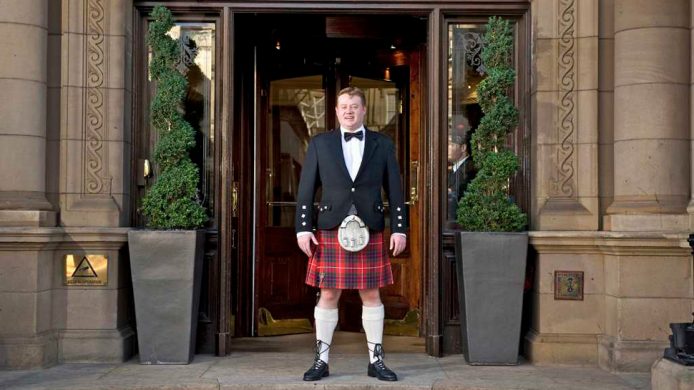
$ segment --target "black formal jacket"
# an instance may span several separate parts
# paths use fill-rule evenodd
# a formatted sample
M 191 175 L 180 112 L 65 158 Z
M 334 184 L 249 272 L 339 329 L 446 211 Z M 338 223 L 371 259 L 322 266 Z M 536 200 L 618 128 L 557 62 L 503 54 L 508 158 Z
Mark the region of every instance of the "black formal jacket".
M 399 170 L 395 155 L 395 149 L 392 141 L 384 135 L 366 129 L 364 151 L 361 165 L 355 180 L 352 180 L 345 164 L 341 140 L 340 128 L 314 136 L 310 141 L 302 169 L 298 191 L 295 224 L 297 232 L 313 231 L 315 219 L 317 229 L 328 230 L 337 227 L 348 214 L 352 204 L 356 206 L 357 214 L 369 228 L 375 231 L 383 231 L 385 226 L 384 208 L 380 189 L 384 188 L 389 202 L 391 232 L 405 234 L 408 226 L 407 209 L 404 203 Z M 317 211 L 313 208 L 315 193 L 320 186 L 322 188 L 321 197 Z
M 448 219 L 454 221 L 457 219 L 457 208 L 459 200 L 464 194 L 468 185 L 474 178 L 476 173 L 471 159 L 469 156 L 455 172 L 448 172 Z

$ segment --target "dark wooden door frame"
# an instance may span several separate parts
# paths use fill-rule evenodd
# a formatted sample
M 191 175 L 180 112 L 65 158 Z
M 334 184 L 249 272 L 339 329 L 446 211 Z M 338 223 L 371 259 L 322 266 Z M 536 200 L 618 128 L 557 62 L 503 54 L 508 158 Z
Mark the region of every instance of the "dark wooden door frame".
M 133 25 L 132 60 L 133 71 L 132 84 L 132 126 L 133 132 L 131 152 L 134 159 L 150 156 L 141 156 L 143 148 L 142 135 L 146 128 L 144 111 L 148 105 L 147 82 L 147 49 L 144 39 L 147 29 L 148 16 L 155 5 L 164 4 L 170 7 L 177 22 L 207 22 L 215 24 L 215 61 L 217 65 L 215 87 L 217 103 L 214 108 L 215 116 L 215 136 L 219 138 L 214 147 L 214 162 L 230 161 L 231 151 L 229 132 L 228 113 L 221 108 L 233 98 L 229 92 L 227 74 L 224 70 L 230 63 L 222 54 L 228 52 L 228 9 L 220 7 L 196 6 L 163 2 L 142 2 L 134 1 L 132 17 Z M 212 224 L 207 228 L 206 237 L 206 270 L 203 294 L 208 295 L 205 317 L 211 322 L 210 332 L 204 332 L 205 341 L 200 340 L 201 326 L 198 326 L 198 348 L 213 349 L 219 355 L 227 355 L 230 330 L 228 318 L 231 280 L 227 276 L 232 257 L 229 231 L 233 229 L 232 221 L 229 217 L 231 213 L 228 203 L 218 203 L 220 199 L 227 199 L 231 173 L 227 165 L 219 164 L 215 169 L 215 187 L 214 196 L 216 206 Z M 131 170 L 131 188 L 136 189 L 141 172 L 138 164 L 134 163 Z M 137 219 L 137 195 L 133 189 L 133 204 L 131 215 L 134 224 Z
M 444 322 L 443 304 L 454 302 L 457 307 L 457 298 L 446 297 L 442 298 L 444 294 L 451 293 L 453 288 L 446 288 L 442 283 L 444 279 L 442 272 L 448 272 L 449 268 L 442 268 L 444 257 L 444 240 L 450 240 L 450 231 L 445 230 L 446 203 L 445 190 L 447 179 L 447 109 L 445 105 L 447 97 L 447 73 L 440 71 L 446 68 L 448 31 L 449 25 L 460 23 L 485 23 L 487 18 L 492 15 L 502 16 L 516 21 L 517 35 L 514 60 L 518 71 L 517 84 L 515 90 L 515 102 L 520 111 L 519 126 L 511 142 L 519 155 L 523 155 L 521 148 L 527 148 L 524 155 L 529 156 L 530 112 L 530 52 L 530 3 L 521 1 L 510 2 L 487 2 L 486 6 L 473 9 L 443 9 L 432 12 L 430 19 L 430 43 L 428 65 L 431 66 L 429 92 L 431 108 L 426 113 L 444 113 L 429 118 L 428 124 L 432 130 L 424 142 L 428 144 L 431 152 L 425 177 L 431 181 L 427 183 L 427 205 L 425 219 L 432 222 L 425 225 L 423 233 L 439 239 L 424 243 L 425 269 L 425 286 L 438 294 L 425 294 L 427 312 L 426 352 L 433 356 L 443 356 Z M 521 197 L 518 201 L 525 210 L 529 209 L 530 178 L 528 161 L 521 161 L 521 171 L 511 186 L 514 193 L 520 189 Z M 439 39 L 431 39 L 434 35 Z
M 356 4 L 348 0 L 321 1 L 317 0 L 275 2 L 257 0 L 244 2 L 211 0 L 185 1 L 135 1 L 135 6 L 142 12 L 162 3 L 181 14 L 205 11 L 222 15 L 222 22 L 218 33 L 222 33 L 219 75 L 222 84 L 219 105 L 227 108 L 221 111 L 220 146 L 220 172 L 217 190 L 219 228 L 218 274 L 220 288 L 218 306 L 217 356 L 228 355 L 231 341 L 232 270 L 231 257 L 232 252 L 243 259 L 253 255 L 251 246 L 243 240 L 234 248 L 236 237 L 243 236 L 253 229 L 252 210 L 241 207 L 237 217 L 232 217 L 231 204 L 231 187 L 234 182 L 247 183 L 249 170 L 240 162 L 249 160 L 247 149 L 236 150 L 248 142 L 249 135 L 241 125 L 241 113 L 237 112 L 233 94 L 235 62 L 233 16 L 238 13 L 259 12 L 289 12 L 345 14 L 364 13 L 398 13 L 419 15 L 428 20 L 427 52 L 422 67 L 425 96 L 421 98 L 422 109 L 420 141 L 420 202 L 421 212 L 420 237 L 438 237 L 433 240 L 422 239 L 420 250 L 424 267 L 422 279 L 424 328 L 427 354 L 441 356 L 440 296 L 441 292 L 439 258 L 441 254 L 444 203 L 440 195 L 445 181 L 445 170 L 443 154 L 446 149 L 446 116 L 431 114 L 445 112 L 446 90 L 446 72 L 442 70 L 446 60 L 447 25 L 450 21 L 467 15 L 504 15 L 518 18 L 524 33 L 519 38 L 519 48 L 529 47 L 529 0 L 473 0 L 443 1 L 439 3 L 416 0 L 386 1 Z M 241 188 L 238 199 L 238 205 L 253 204 L 252 188 Z M 521 98 L 527 110 L 529 85 L 524 85 Z M 238 223 L 238 231 L 230 232 L 233 223 Z M 528 72 L 528 64 L 520 64 L 523 71 Z M 523 123 L 528 123 L 528 118 L 522 118 Z

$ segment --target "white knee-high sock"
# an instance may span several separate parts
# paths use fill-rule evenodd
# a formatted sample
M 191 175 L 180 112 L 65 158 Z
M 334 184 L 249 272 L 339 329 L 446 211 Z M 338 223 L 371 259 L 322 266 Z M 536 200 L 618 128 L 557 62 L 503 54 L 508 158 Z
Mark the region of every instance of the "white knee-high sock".
M 333 334 L 338 321 L 338 309 L 326 309 L 315 306 L 314 313 L 316 332 L 316 339 L 328 345 L 321 345 L 320 355 L 320 359 L 327 363 L 329 360 L 329 346 L 332 342 Z
M 370 362 L 373 363 L 378 359 L 374 359 L 374 352 L 375 344 L 382 344 L 384 321 L 384 305 L 374 307 L 362 306 L 362 322 L 365 332 L 367 340 L 367 344 L 369 351 Z

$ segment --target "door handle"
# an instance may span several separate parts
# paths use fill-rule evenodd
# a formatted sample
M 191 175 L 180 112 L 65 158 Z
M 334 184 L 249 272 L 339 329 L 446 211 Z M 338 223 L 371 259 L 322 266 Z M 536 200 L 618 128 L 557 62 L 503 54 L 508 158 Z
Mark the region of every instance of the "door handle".
M 148 159 L 144 159 L 143 162 L 143 177 L 146 179 L 151 177 L 152 175 L 151 165 L 149 160 Z
M 406 203 L 412 205 L 418 201 L 418 188 L 419 166 L 419 161 L 410 161 L 410 201 Z
M 148 180 L 152 175 L 152 171 L 150 161 L 147 159 L 143 159 L 139 158 L 137 161 L 136 185 L 142 187 L 146 186 Z
M 237 217 L 238 203 L 238 182 L 234 181 L 232 184 L 231 192 L 232 204 L 232 217 Z
M 270 168 L 266 168 L 265 177 L 265 197 L 266 201 L 270 201 L 273 200 L 272 194 L 273 182 L 272 184 L 273 176 L 273 170 Z

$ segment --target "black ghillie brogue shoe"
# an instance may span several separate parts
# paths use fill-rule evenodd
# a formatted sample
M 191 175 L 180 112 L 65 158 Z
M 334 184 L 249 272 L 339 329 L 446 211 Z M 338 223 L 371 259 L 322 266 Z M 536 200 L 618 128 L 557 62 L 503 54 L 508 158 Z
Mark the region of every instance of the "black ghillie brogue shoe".
M 374 352 L 374 358 L 378 359 L 374 363 L 370 363 L 368 366 L 367 375 L 370 377 L 375 377 L 380 380 L 387 381 L 397 381 L 397 375 L 391 370 L 384 365 L 383 359 L 385 355 L 382 348 L 382 344 L 375 344 L 373 354 Z
M 317 339 L 316 345 L 314 361 L 313 365 L 304 373 L 303 380 L 306 381 L 316 381 L 328 376 L 329 376 L 329 364 L 320 359 L 320 354 L 331 347 L 329 345 Z
M 328 376 L 329 376 L 329 368 L 328 364 L 318 358 L 311 367 L 304 373 L 303 380 L 306 381 L 316 381 Z

